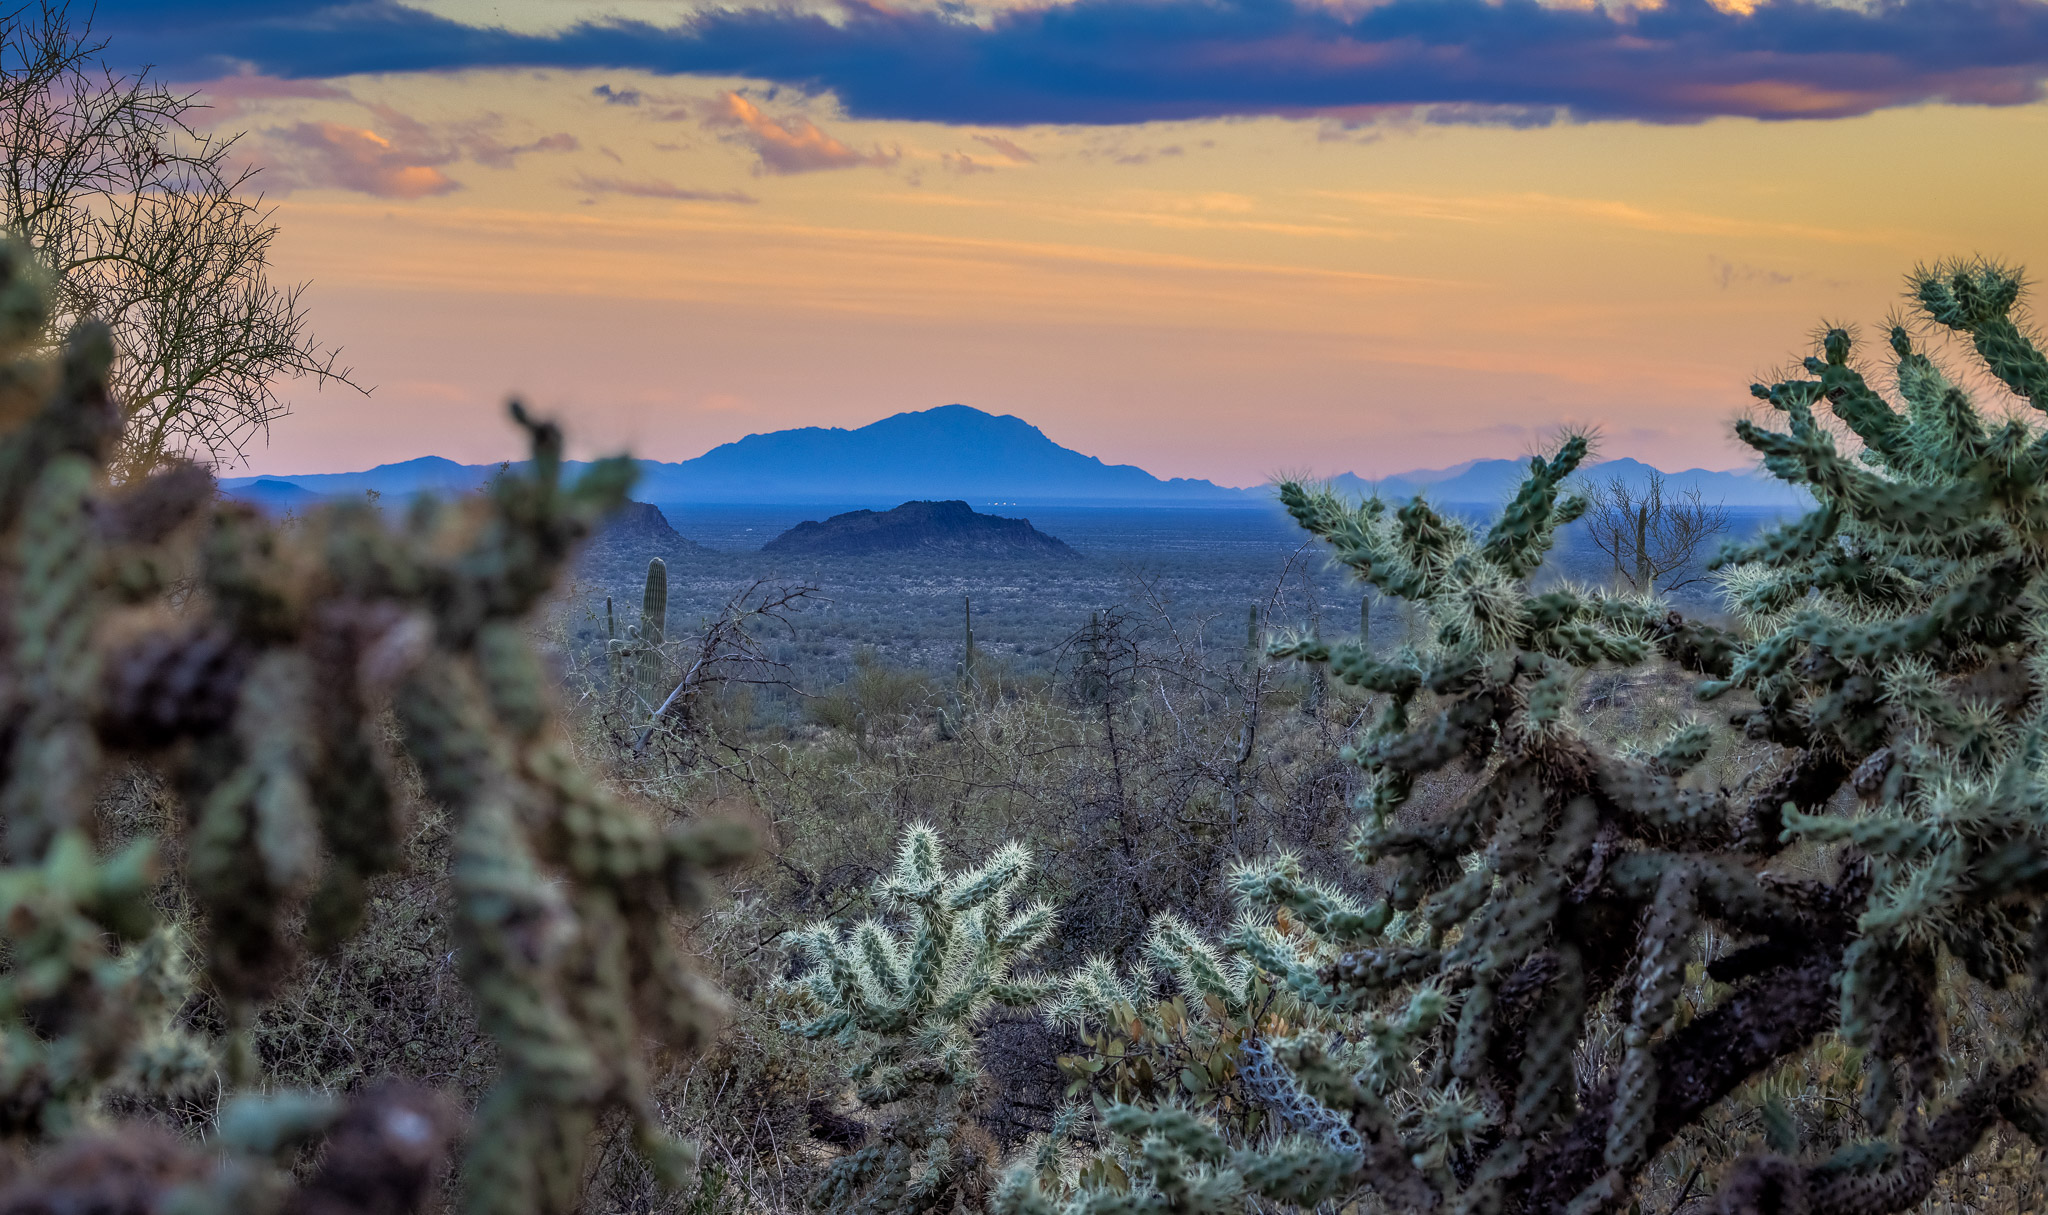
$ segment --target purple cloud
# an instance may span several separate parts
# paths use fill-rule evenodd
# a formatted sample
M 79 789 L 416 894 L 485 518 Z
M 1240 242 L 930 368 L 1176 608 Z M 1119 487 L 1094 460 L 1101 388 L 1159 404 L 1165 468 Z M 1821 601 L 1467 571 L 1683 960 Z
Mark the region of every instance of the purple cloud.
M 512 168 L 519 156 L 537 152 L 561 153 L 579 150 L 580 141 L 563 131 L 521 143 L 508 143 L 497 134 L 504 121 L 497 114 L 446 124 L 426 124 L 390 106 L 368 105 L 374 123 L 366 128 L 332 121 L 303 121 L 287 126 L 269 128 L 261 133 L 259 158 L 265 165 L 264 185 L 286 192 L 303 188 L 335 188 L 389 198 L 416 198 L 448 193 L 462 188 L 462 183 L 446 174 L 445 168 L 464 161 L 493 168 Z
M 977 134 L 971 137 L 989 147 L 1014 163 L 1037 163 L 1037 157 L 1013 141 L 1004 137 L 986 134 Z
M 756 204 L 759 199 L 739 191 L 711 191 L 681 187 L 662 179 L 630 179 L 582 174 L 567 183 L 589 194 L 608 194 L 676 201 L 700 201 L 745 204 Z
M 991 173 L 996 171 L 995 166 L 975 160 L 971 154 L 946 152 L 941 154 L 940 160 L 943 167 L 950 171 L 962 176 L 967 176 L 979 173 Z
M 423 163 L 421 158 L 371 130 L 330 122 L 304 122 L 264 132 L 275 153 L 265 182 L 280 185 L 287 191 L 297 188 L 338 188 L 385 198 L 413 199 L 460 190 L 461 184 L 445 174 L 437 164 Z
M 1005 126 L 1040 122 L 1106 124 L 1256 114 L 1343 116 L 1392 107 L 1417 108 L 1426 120 L 1457 122 L 1499 115 L 1689 122 L 1726 114 L 1776 119 L 1840 117 L 1922 102 L 2005 105 L 2040 99 L 2048 72 L 2048 4 L 2038 0 L 1877 0 L 1852 7 L 1823 0 L 1774 0 L 1745 13 L 1694 0 L 1625 9 L 1549 7 L 1534 0 L 1397 0 L 1349 11 L 1304 0 L 1094 0 L 1002 12 L 982 25 L 952 14 L 855 3 L 827 16 L 786 7 L 709 10 L 672 27 L 612 18 L 540 35 L 471 26 L 383 0 L 326 5 L 288 0 L 270 9 L 182 0 L 120 0 L 99 10 L 119 54 L 153 60 L 186 79 L 244 71 L 297 78 L 482 67 L 556 67 L 737 75 L 834 95 L 852 116 Z

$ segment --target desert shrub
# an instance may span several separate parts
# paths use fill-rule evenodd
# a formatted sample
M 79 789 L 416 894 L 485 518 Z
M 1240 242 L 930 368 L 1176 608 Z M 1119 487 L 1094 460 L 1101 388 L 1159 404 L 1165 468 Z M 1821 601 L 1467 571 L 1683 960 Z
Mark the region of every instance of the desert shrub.
M 1414 501 L 1397 508 L 1283 486 L 1289 511 L 1365 581 L 1415 607 L 1424 630 L 1398 655 L 1303 637 L 1273 647 L 1385 698 L 1377 719 L 1350 752 L 1370 781 L 1354 852 L 1375 870 L 1377 899 L 1314 877 L 1292 856 L 1239 866 L 1231 878 L 1238 923 L 1217 942 L 1163 920 L 1151 948 L 1184 999 L 1242 1041 L 1233 1089 L 1269 1114 L 1264 1128 L 1230 1124 L 1196 1092 L 1105 1107 L 1094 1168 L 1059 1176 L 1019 1169 L 998 1203 L 1008 1212 L 1228 1211 L 1252 1202 L 1298 1208 L 1370 1194 L 1397 1210 L 1606 1212 L 1630 1206 L 1667 1152 L 1693 1154 L 1680 1204 L 1704 1168 L 1724 1213 L 1879 1213 L 1916 1207 L 1991 1134 L 2000 1160 L 2016 1136 L 2048 1142 L 2039 1052 L 2048 981 L 2048 838 L 2041 614 L 2048 436 L 2023 418 L 1990 416 L 1901 322 L 1888 330 L 1896 405 L 1854 366 L 1849 332 L 1828 330 L 1801 377 L 1755 389 L 1786 426 L 1737 425 L 1773 474 L 1812 490 L 1818 509 L 1721 556 L 1733 629 L 1689 620 L 1650 599 L 1528 584 L 1559 527 L 1585 509 L 1564 487 L 1587 445 L 1568 438 L 1483 532 Z M 1717 729 L 1682 717 L 1647 746 L 1595 746 L 1574 711 L 1585 671 L 1663 662 L 1691 671 L 1745 741 L 1776 750 L 1771 773 L 1743 794 L 1703 777 Z M 2019 276 L 1976 261 L 1917 272 L 1912 293 L 1923 329 L 1960 334 L 1990 381 L 2036 408 L 2048 408 L 2048 359 L 2015 319 Z M 1108 1027 L 1150 993 L 1104 964 L 1069 988 L 1075 1016 Z M 1477 773 L 1459 800 L 1417 812 L 1415 795 L 1461 767 Z M 1263 978 L 1285 995 L 1256 1017 L 1253 984 Z M 1817 414 L 1824 408 L 1862 445 L 1853 457 Z M 1758 1133 L 1729 1133 L 1752 1110 Z M 1817 1096 L 1831 1112 L 1800 1117 Z
M 811 719 L 819 724 L 866 738 L 870 732 L 890 735 L 918 718 L 933 698 L 929 679 L 921 673 L 891 666 L 872 646 L 864 646 L 854 652 L 851 676 L 839 687 L 812 699 L 807 706 Z

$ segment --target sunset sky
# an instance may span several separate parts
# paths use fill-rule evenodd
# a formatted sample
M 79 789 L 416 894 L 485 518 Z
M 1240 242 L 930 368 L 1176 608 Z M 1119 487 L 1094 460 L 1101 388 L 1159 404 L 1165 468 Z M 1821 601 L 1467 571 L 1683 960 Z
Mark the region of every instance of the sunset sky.
M 1982 252 L 2048 270 L 2048 1 L 1922 0 L 1871 4 L 1676 0 L 1627 6 L 1457 0 L 1084 0 L 1019 5 L 819 0 L 719 7 L 647 0 L 102 1 L 97 25 L 118 65 L 144 65 L 203 94 L 215 129 L 239 132 L 277 214 L 280 276 L 308 280 L 312 319 L 373 394 L 288 386 L 292 407 L 248 472 L 335 472 L 429 453 L 478 462 L 514 454 L 501 403 L 513 391 L 568 420 L 577 448 L 680 460 L 747 433 L 803 425 L 849 426 L 953 401 L 1026 418 L 1069 447 L 1156 472 L 1250 485 L 1277 471 L 1382 473 L 1526 451 L 1564 422 L 1600 426 L 1605 450 L 1675 468 L 1746 463 L 1727 433 L 1753 379 L 1802 354 L 1819 320 L 1882 321 L 1915 261 Z

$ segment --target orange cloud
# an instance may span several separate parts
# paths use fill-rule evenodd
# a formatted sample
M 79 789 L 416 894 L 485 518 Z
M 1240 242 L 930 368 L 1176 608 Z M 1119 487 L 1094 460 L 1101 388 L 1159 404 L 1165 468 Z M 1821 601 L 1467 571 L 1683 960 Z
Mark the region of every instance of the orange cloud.
M 339 188 L 386 198 L 412 199 L 448 193 L 462 187 L 433 164 L 419 163 L 374 131 L 331 122 L 303 122 L 271 132 L 272 140 L 295 153 L 285 163 L 273 166 L 285 188 Z
M 782 120 L 772 119 L 738 92 L 727 92 L 711 105 L 703 120 L 704 127 L 730 129 L 759 156 L 758 171 L 785 174 L 854 167 L 866 164 L 889 165 L 897 159 L 895 153 L 862 153 L 833 137 L 806 118 L 797 116 Z
M 270 128 L 263 133 L 261 159 L 269 170 L 264 183 L 282 193 L 303 188 L 335 188 L 386 198 L 412 199 L 446 193 L 463 188 L 463 183 L 449 176 L 442 167 L 464 162 L 502 170 L 513 169 L 521 156 L 536 153 L 568 153 L 580 150 L 581 142 L 569 132 L 555 132 L 519 144 L 500 138 L 507 124 L 501 116 L 490 112 L 474 119 L 437 123 L 423 122 L 389 105 L 365 103 L 376 128 L 326 121 L 303 121 L 288 127 Z

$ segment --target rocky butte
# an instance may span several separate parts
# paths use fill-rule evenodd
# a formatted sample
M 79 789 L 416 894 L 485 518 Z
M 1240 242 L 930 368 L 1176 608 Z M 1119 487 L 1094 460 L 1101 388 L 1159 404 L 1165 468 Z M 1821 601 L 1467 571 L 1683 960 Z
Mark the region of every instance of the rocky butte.
M 611 515 L 586 545 L 576 564 L 580 574 L 605 585 L 639 584 L 650 558 L 659 557 L 679 570 L 692 563 L 689 558 L 705 554 L 709 550 L 675 531 L 661 511 L 651 504 L 626 501 Z
M 966 557 L 1025 558 L 1078 558 L 1078 554 L 1064 542 L 1037 530 L 1029 521 L 977 513 L 964 501 L 911 501 L 889 511 L 858 510 L 798 524 L 763 546 L 763 552 L 831 556 L 913 551 Z

